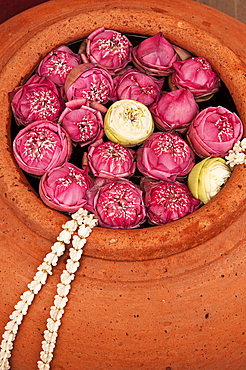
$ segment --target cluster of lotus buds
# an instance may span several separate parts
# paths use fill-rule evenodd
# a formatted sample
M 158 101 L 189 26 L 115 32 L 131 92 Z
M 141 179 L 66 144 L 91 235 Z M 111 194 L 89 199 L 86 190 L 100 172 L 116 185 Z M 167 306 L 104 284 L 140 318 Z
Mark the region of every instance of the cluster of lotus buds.
M 219 90 L 222 82 L 204 57 L 195 57 L 188 51 L 168 41 L 161 32 L 149 37 L 137 37 L 101 27 L 95 30 L 75 48 L 75 44 L 68 46 L 63 45 L 49 52 L 40 62 L 34 74 L 22 85 L 17 87 L 9 95 L 18 133 L 13 141 L 13 153 L 17 163 L 22 170 L 38 179 L 40 197 L 47 206 L 66 213 L 73 213 L 82 207 L 94 213 L 102 227 L 127 229 L 139 227 L 146 221 L 152 225 L 162 225 L 178 219 L 191 213 L 214 197 L 230 176 L 231 170 L 223 158 L 229 153 L 231 163 L 242 163 L 241 157 L 233 160 L 231 151 L 234 145 L 239 142 L 243 134 L 243 125 L 237 114 L 221 106 L 208 106 L 208 102 Z

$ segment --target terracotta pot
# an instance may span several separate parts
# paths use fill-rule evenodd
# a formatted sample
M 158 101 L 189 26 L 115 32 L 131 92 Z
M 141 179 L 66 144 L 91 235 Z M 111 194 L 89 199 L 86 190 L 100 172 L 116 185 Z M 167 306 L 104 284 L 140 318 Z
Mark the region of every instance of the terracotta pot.
M 245 350 L 244 315 L 246 284 L 245 268 L 246 174 L 245 166 L 237 166 L 227 184 L 213 200 L 191 215 L 165 226 L 131 231 L 96 228 L 89 238 L 84 251 L 84 256 L 72 288 L 62 322 L 51 369 L 148 369 L 174 370 L 179 369 L 245 369 L 246 354 Z M 160 31 L 172 42 L 208 60 L 227 86 L 245 126 L 246 57 L 244 45 L 245 25 L 213 9 L 189 0 L 157 1 L 153 4 L 146 0 L 138 1 L 107 1 L 53 0 L 21 13 L 0 26 L 1 54 L 0 160 L 1 222 L 2 239 L 0 269 L 1 299 L 0 306 L 0 323 L 2 333 L 15 304 L 32 279 L 38 266 L 54 241 L 67 217 L 48 208 L 42 203 L 13 159 L 11 144 L 11 113 L 8 94 L 16 86 L 24 82 L 40 61 L 50 50 L 62 44 L 67 44 L 87 36 L 93 30 L 102 26 L 124 32 L 151 36 Z M 61 261 L 32 305 L 20 328 L 15 342 L 11 360 L 11 369 L 35 369 L 41 347 L 42 336 L 53 300 L 60 274 L 65 265 L 67 255 Z

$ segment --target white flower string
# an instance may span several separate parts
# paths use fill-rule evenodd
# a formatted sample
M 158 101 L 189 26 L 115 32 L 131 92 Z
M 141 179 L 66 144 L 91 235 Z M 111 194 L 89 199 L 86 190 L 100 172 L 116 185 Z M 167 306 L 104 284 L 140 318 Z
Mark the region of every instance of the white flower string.
M 230 167 L 232 169 L 238 164 L 246 164 L 246 152 L 245 154 L 246 148 L 246 138 L 244 138 L 241 142 L 239 141 L 236 143 L 234 145 L 232 150 L 229 150 L 228 154 L 225 158 L 227 162 L 226 162 Z
M 58 296 L 55 297 L 55 306 L 51 308 L 51 318 L 47 323 L 48 330 L 49 334 L 45 332 L 45 337 L 47 345 L 43 344 L 44 353 L 50 353 L 51 348 L 55 348 L 55 340 L 60 322 L 59 320 L 63 313 L 63 308 L 67 301 L 67 295 L 70 288 L 69 284 L 74 278 L 75 267 L 82 253 L 79 252 L 83 247 L 86 242 L 85 238 L 89 236 L 92 228 L 97 224 L 97 220 L 93 214 L 88 214 L 87 210 L 81 209 L 72 216 L 72 220 L 63 225 L 63 230 L 59 235 L 56 242 L 51 246 L 51 252 L 47 254 L 40 266 L 36 269 L 38 270 L 33 279 L 27 286 L 28 290 L 23 293 L 20 297 L 20 301 L 14 306 L 15 309 L 9 317 L 10 320 L 5 327 L 5 331 L 2 337 L 3 338 L 0 347 L 0 370 L 10 370 L 9 360 L 18 329 L 32 302 L 35 296 L 46 282 L 48 275 L 52 275 L 52 267 L 57 265 L 58 258 L 64 254 L 65 250 L 65 244 L 70 244 L 71 238 L 73 234 L 81 224 L 82 226 L 79 236 L 75 236 L 73 240 L 74 252 L 70 252 L 70 258 L 72 262 L 67 265 L 67 269 L 61 274 L 61 284 L 58 284 Z M 49 367 L 41 367 L 41 369 L 48 369 Z M 41 358 L 45 359 L 41 351 Z M 44 366 L 47 366 L 44 360 Z
M 44 340 L 42 343 L 42 350 L 40 353 L 40 359 L 37 364 L 39 370 L 50 370 L 50 364 L 53 358 L 53 353 L 56 342 L 58 329 L 61 324 L 61 319 L 64 313 L 64 309 L 68 300 L 67 296 L 71 287 L 71 283 L 75 277 L 75 273 L 79 266 L 79 261 L 82 255 L 84 246 L 86 242 L 86 238 L 90 235 L 93 227 L 97 225 L 97 220 L 93 214 L 88 214 L 87 211 L 82 212 L 81 210 L 72 216 L 80 225 L 78 231 L 78 235 L 73 235 L 72 246 L 69 251 L 69 258 L 66 264 L 66 268 L 62 273 L 60 278 L 61 282 L 57 284 L 57 294 L 54 298 L 54 306 L 51 307 L 50 312 L 50 317 L 47 321 L 47 330 L 44 331 Z

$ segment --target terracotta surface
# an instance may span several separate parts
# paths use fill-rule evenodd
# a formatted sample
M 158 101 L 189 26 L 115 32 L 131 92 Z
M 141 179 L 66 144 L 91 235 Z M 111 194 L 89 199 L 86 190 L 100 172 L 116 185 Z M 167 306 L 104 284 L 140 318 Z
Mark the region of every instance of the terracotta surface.
M 209 203 L 193 214 L 171 224 L 142 230 L 118 231 L 97 228 L 90 237 L 85 248 L 85 256 L 72 287 L 59 335 L 51 369 L 147 369 L 173 370 L 177 369 L 238 370 L 246 369 L 246 337 L 244 312 L 246 291 L 245 261 L 246 177 L 245 166 L 238 166 L 221 192 Z M 1 214 L 0 227 L 2 238 L 0 269 L 1 300 L 0 305 L 0 325 L 2 333 L 15 304 L 34 275 L 38 266 L 56 238 L 66 217 L 44 206 L 14 162 L 11 147 L 10 129 L 11 113 L 7 93 L 25 80 L 44 55 L 56 46 L 83 38 L 96 28 L 102 26 L 129 33 L 153 35 L 161 30 L 169 40 L 210 61 L 229 89 L 244 125 L 246 108 L 245 94 L 246 86 L 245 26 L 231 18 L 193 1 L 155 1 L 154 6 L 147 1 L 124 2 L 116 1 L 73 1 L 53 0 L 27 11 L 11 19 L 0 26 L 1 57 L 0 128 L 0 195 Z M 65 256 L 32 305 L 18 333 L 11 361 L 11 369 L 35 369 L 41 348 L 42 335 L 59 279 L 59 275 L 66 262 Z

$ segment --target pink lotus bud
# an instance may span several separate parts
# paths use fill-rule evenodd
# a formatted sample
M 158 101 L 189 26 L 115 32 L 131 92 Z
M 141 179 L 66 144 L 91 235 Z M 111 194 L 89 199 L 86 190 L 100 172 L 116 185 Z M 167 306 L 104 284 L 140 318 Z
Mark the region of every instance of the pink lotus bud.
M 90 34 L 87 38 L 87 42 L 86 51 L 89 61 L 105 68 L 111 73 L 117 72 L 125 68 L 127 64 L 131 61 L 131 55 L 132 45 L 126 36 L 116 31 L 112 30 L 105 30 L 103 26 Z
M 92 183 L 90 178 L 88 175 L 88 167 L 84 170 L 80 169 L 74 165 L 66 161 L 62 166 L 54 168 L 44 174 L 40 181 L 39 188 L 39 193 L 42 200 L 47 206 L 56 210 L 64 212 L 72 213 L 76 212 L 79 208 L 84 207 L 86 202 L 85 195 L 87 190 L 91 187 Z
M 20 168 L 31 175 L 42 176 L 47 171 L 62 164 L 70 158 L 72 150 L 71 140 L 65 130 L 60 127 L 60 125 L 45 120 L 41 120 L 32 123 L 19 131 L 13 142 L 13 154 Z
M 150 37 L 141 42 L 138 46 L 134 47 L 132 52 L 133 62 L 136 67 L 141 71 L 154 76 L 165 76 L 169 75 L 174 71 L 173 67 L 173 63 L 179 59 L 172 45 L 166 40 L 161 32 L 160 32 L 152 37 Z
M 156 132 L 149 137 L 141 148 L 137 152 L 137 165 L 140 172 L 149 177 L 156 179 L 167 180 L 174 181 L 187 175 L 195 164 L 195 155 L 189 146 L 178 134 L 170 133 Z
M 151 112 L 157 127 L 163 131 L 175 131 L 183 133 L 187 130 L 190 124 L 193 119 L 199 112 L 199 108 L 196 102 L 192 93 L 188 90 L 182 89 L 177 90 L 163 93 L 162 97 L 161 97 L 149 108 Z
M 195 211 L 199 207 L 200 201 L 193 197 L 188 189 L 186 185 L 178 182 L 160 181 L 153 180 L 148 178 L 141 178 L 141 188 L 143 189 L 145 205 L 147 209 L 147 219 L 150 224 L 158 225 L 162 225 L 179 219 Z
M 115 143 L 109 141 L 105 143 L 101 140 L 90 145 L 88 152 L 88 160 L 90 168 L 94 176 L 107 177 L 129 177 L 133 175 L 135 171 L 136 167 L 136 163 L 134 161 L 134 156 L 135 152 L 133 150 L 126 148 L 119 144 Z
M 200 157 L 223 157 L 228 154 L 228 151 L 232 149 L 234 144 L 241 139 L 243 132 L 243 124 L 237 115 L 223 107 L 219 106 L 217 107 L 209 107 L 201 111 L 195 118 L 191 124 L 187 135 L 187 139 L 195 152 Z
M 86 99 L 86 101 L 91 102 L 95 101 L 99 103 L 105 104 L 109 99 L 112 93 L 113 87 L 113 81 L 111 76 L 107 70 L 97 67 L 90 63 L 86 63 L 76 67 L 72 69 L 67 78 L 65 84 L 65 92 L 68 100 L 71 100 L 81 98 Z
M 113 80 L 115 84 L 114 95 L 112 101 L 128 99 L 137 101 L 147 106 L 151 105 L 157 99 L 161 92 L 162 87 L 164 83 L 164 78 L 158 79 L 139 71 L 136 69 L 129 69 L 121 76 L 116 76 Z
M 45 76 L 54 83 L 58 85 L 64 85 L 68 74 L 73 68 L 81 64 L 81 59 L 79 55 L 72 52 L 72 50 L 66 46 L 61 46 L 56 49 L 51 51 L 40 63 L 37 71 L 40 76 Z
M 11 105 L 17 125 L 23 125 L 25 126 L 35 121 L 42 120 L 46 120 L 56 122 L 58 118 L 65 106 L 65 104 L 56 85 L 45 77 L 41 77 L 35 74 L 22 86 L 17 87 L 13 92 L 9 94 L 11 101 Z
M 76 105 L 75 102 L 78 100 L 73 100 L 66 103 L 66 108 L 61 115 L 59 119 L 59 122 L 69 135 L 74 145 L 78 144 L 82 147 L 89 144 L 93 142 L 104 135 L 103 126 L 103 120 L 102 116 L 100 112 L 96 110 L 84 105 L 80 106 L 80 104 Z
M 174 73 L 169 78 L 169 85 L 172 90 L 179 88 L 183 88 L 188 89 L 192 92 L 197 102 L 199 102 L 210 99 L 214 94 L 214 93 L 218 91 L 221 84 L 220 80 L 217 74 L 213 71 L 211 66 L 204 58 L 200 57 L 193 57 L 186 60 L 173 63 Z
M 99 225 L 103 227 L 119 229 L 128 229 L 135 228 L 144 222 L 146 214 L 141 191 L 135 184 L 126 179 L 110 179 L 97 177 L 93 186 L 88 190 L 86 195 L 88 202 L 84 207 L 98 216 Z

